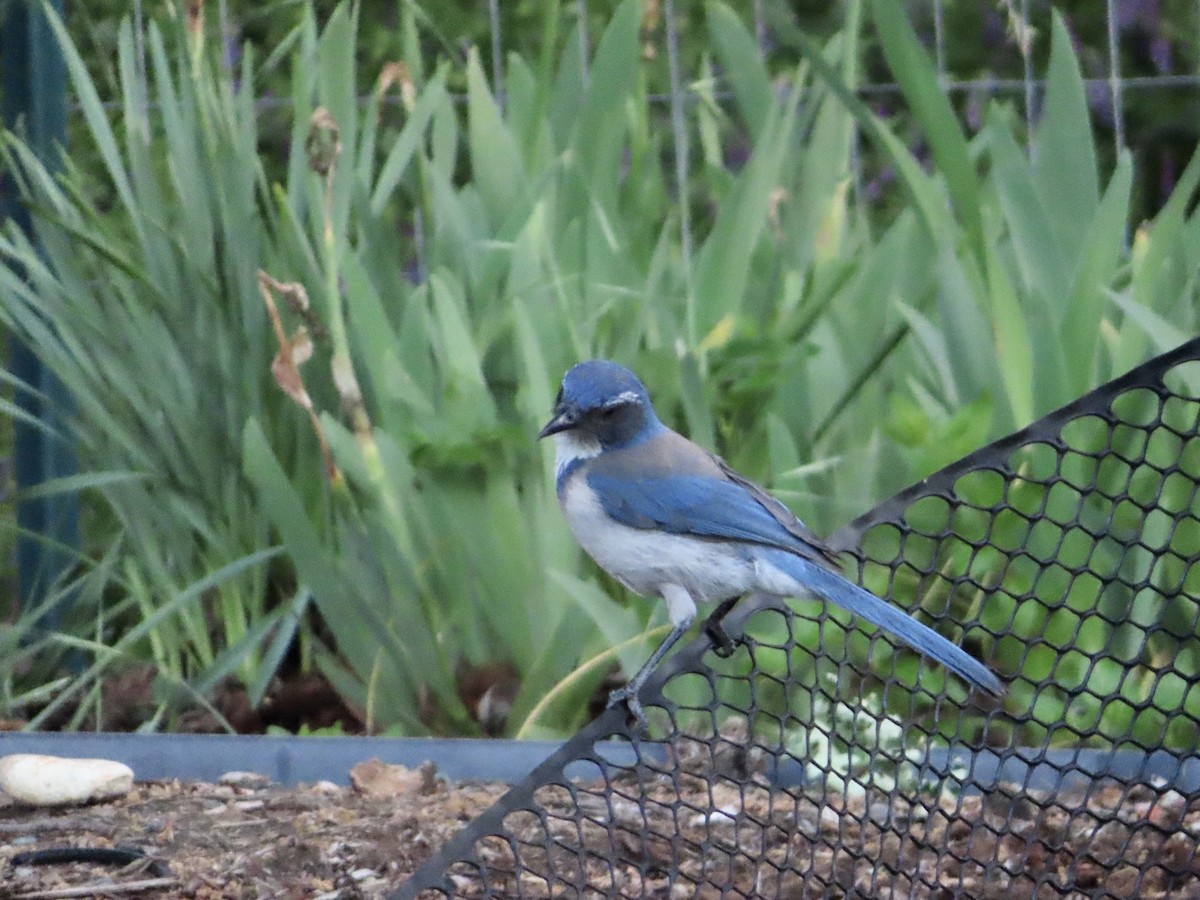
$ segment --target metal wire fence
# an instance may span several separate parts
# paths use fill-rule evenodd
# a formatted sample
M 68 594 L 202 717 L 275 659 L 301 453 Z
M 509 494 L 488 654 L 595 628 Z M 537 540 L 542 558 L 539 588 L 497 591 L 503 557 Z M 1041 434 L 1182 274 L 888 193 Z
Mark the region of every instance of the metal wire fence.
M 1133 0 L 1108 0 L 1092 5 L 1054 3 L 1043 0 L 985 0 L 971 4 L 952 4 L 945 0 L 912 0 L 907 5 L 931 51 L 941 85 L 949 94 L 985 97 L 1013 94 L 1021 99 L 1021 111 L 1028 122 L 1035 119 L 1044 82 L 1037 72 L 1045 53 L 1052 10 L 1064 13 L 1080 47 L 1086 86 L 1103 123 L 1111 128 L 1113 144 L 1117 151 L 1130 145 L 1130 118 L 1138 120 L 1144 131 L 1161 133 L 1167 125 L 1147 109 L 1145 98 L 1180 94 L 1190 98 L 1200 86 L 1200 0 L 1157 0 L 1151 4 Z M 685 29 L 699 25 L 698 4 L 669 0 L 647 2 L 647 21 L 661 21 L 671 88 L 659 98 L 673 105 L 687 104 L 689 74 L 680 63 L 680 45 L 690 41 Z M 479 19 L 486 22 L 486 50 L 497 95 L 503 97 L 506 77 L 504 59 L 514 35 L 505 32 L 506 11 L 500 0 L 480 2 Z M 770 58 L 786 40 L 771 21 L 781 17 L 770 0 L 756 0 L 746 9 L 763 58 Z M 572 0 L 574 10 L 585 78 L 593 37 L 589 25 L 612 8 L 612 0 Z M 238 54 L 239 11 L 223 0 L 216 7 L 217 28 L 226 40 L 228 64 L 232 66 Z M 974 10 L 971 20 L 980 33 L 971 36 L 972 53 L 966 57 L 954 51 L 956 40 L 947 36 L 965 10 Z M 869 70 L 859 89 L 868 96 L 899 94 L 899 86 Z M 144 48 L 144 20 L 142 0 L 132 0 L 137 47 Z M 291 105 L 290 98 L 265 96 L 259 100 L 263 108 Z M 676 136 L 675 150 L 685 157 L 689 143 L 686 134 Z M 1102 28 L 1075 26 L 1072 17 L 1082 22 L 1102 21 Z M 438 25 L 438 10 L 427 10 L 431 24 Z M 648 49 L 661 42 L 651 34 Z M 849 5 L 830 1 L 829 7 Z
M 710 626 L 662 667 L 647 687 L 648 730 L 630 730 L 619 707 L 595 720 L 434 856 L 394 897 L 631 897 L 1002 896 L 1183 897 L 1200 895 L 1200 564 L 1200 342 L 1199 338 L 952 465 L 877 507 L 833 535 L 832 544 L 856 559 L 858 580 L 958 639 L 1010 680 L 1010 697 L 996 702 L 972 696 L 883 634 L 862 634 L 845 616 L 819 605 L 754 596 L 736 604 L 719 622 L 735 649 L 725 655 Z
M 1199 134 L 1191 123 L 1200 121 L 1200 0 L 1146 3 L 1135 0 L 1110 0 L 1089 5 L 1054 4 L 1045 0 L 1001 0 L 953 5 L 944 0 L 914 0 L 907 5 L 932 54 L 941 87 L 960 102 L 963 116 L 972 119 L 988 98 L 1008 95 L 1020 98 L 1019 110 L 1028 127 L 1037 120 L 1044 83 L 1038 73 L 1045 56 L 1052 12 L 1064 13 L 1079 47 L 1086 87 L 1098 124 L 1110 131 L 1114 153 L 1130 148 L 1162 183 L 1146 189 L 1152 206 L 1174 181 Z M 694 6 L 675 0 L 654 0 L 647 9 L 661 7 L 662 39 L 668 59 L 669 92 L 661 99 L 671 107 L 677 188 L 684 197 L 690 164 L 690 141 L 683 111 L 690 95 L 679 53 L 686 21 L 695 26 Z M 773 28 L 770 0 L 753 0 L 753 30 L 763 57 L 770 59 L 786 41 Z M 487 0 L 493 80 L 502 94 L 504 80 L 500 0 Z M 868 98 L 884 98 L 901 93 L 885 72 L 868 64 L 858 91 Z M 575 0 L 586 80 L 589 10 L 604 3 Z M 973 11 L 970 55 L 952 52 L 964 37 L 948 38 L 950 28 L 963 23 L 965 10 Z M 690 210 L 680 209 L 685 253 L 690 249 Z M 854 172 L 859 196 L 867 179 L 860 165 Z M 1095 21 L 1102 5 L 1102 29 L 1084 25 Z

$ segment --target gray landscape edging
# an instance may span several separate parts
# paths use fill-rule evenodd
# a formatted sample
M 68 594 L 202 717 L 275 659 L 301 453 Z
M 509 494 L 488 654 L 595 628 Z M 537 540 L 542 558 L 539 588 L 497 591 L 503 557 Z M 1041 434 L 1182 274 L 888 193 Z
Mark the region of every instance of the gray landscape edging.
M 371 758 L 415 768 L 427 761 L 434 761 L 441 776 L 456 781 L 468 780 L 517 781 L 561 745 L 555 741 L 501 741 L 462 739 L 363 737 L 319 737 L 188 734 L 81 733 L 16 733 L 0 734 L 0 755 L 27 753 L 112 759 L 130 766 L 137 780 L 185 779 L 212 782 L 227 771 L 253 771 L 286 785 L 325 780 L 347 785 L 349 768 Z
M 346 785 L 351 767 L 372 758 L 413 768 L 432 760 L 441 776 L 453 781 L 519 781 L 561 746 L 561 742 L 455 738 L 317 737 L 171 734 L 10 732 L 0 735 L 0 755 L 28 753 L 112 759 L 129 765 L 138 780 L 182 779 L 212 782 L 229 770 L 254 771 L 285 785 L 324 780 Z M 1152 782 L 1188 793 L 1200 791 L 1200 756 L 1175 754 L 1164 750 L 1043 749 L 1020 748 L 1004 751 L 933 750 L 925 763 L 931 776 L 950 776 L 975 790 L 992 790 L 1002 782 L 1038 790 L 1060 790 L 1083 786 L 1100 778 L 1127 782 Z M 604 750 L 604 758 L 617 765 L 630 765 L 635 756 L 627 743 L 614 742 Z M 791 786 L 803 780 L 801 764 L 789 761 L 772 773 L 778 782 Z M 585 778 L 595 773 L 595 763 L 582 761 L 566 770 L 569 778 Z

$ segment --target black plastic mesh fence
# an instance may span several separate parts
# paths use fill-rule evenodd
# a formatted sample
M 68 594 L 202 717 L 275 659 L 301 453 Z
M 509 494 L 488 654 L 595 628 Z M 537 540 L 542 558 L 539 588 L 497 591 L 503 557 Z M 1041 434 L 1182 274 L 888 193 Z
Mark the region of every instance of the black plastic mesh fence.
M 619 897 L 1200 897 L 1200 566 L 1200 340 L 1195 340 L 915 485 L 839 531 L 830 542 L 857 560 L 853 575 L 984 658 L 1011 686 L 1005 701 L 983 699 L 879 633 L 868 634 L 823 604 L 752 596 L 736 604 L 721 623 L 737 648 L 724 658 L 708 629 L 664 664 L 646 688 L 649 729 L 633 733 L 622 709 L 609 709 L 440 850 L 394 897 Z

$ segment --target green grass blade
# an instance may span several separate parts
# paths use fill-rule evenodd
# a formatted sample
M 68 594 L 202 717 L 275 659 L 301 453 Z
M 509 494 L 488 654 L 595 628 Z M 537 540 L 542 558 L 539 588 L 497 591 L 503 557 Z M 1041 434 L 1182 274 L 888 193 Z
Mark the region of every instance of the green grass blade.
M 505 122 L 487 83 L 477 51 L 473 49 L 470 54 L 467 68 L 468 90 L 467 100 L 468 120 L 468 141 L 470 148 L 473 176 L 492 224 L 498 226 L 507 216 L 523 188 L 526 178 L 517 140 Z
M 1053 10 L 1051 46 L 1043 108 L 1034 136 L 1032 162 L 1037 193 L 1046 209 L 1064 212 L 1052 217 L 1057 236 L 1067 258 L 1075 258 L 1087 245 L 1088 230 L 1095 216 L 1100 197 L 1098 166 L 1092 127 L 1088 113 L 1089 108 L 1082 77 L 1069 34 L 1058 10 Z
M 710 2 L 706 8 L 707 27 L 714 53 L 719 61 L 733 91 L 735 102 L 746 124 L 750 138 L 756 143 L 763 133 L 774 99 L 774 94 L 770 76 L 761 58 L 758 46 L 738 15 L 725 2 Z
M 1025 311 L 993 244 L 989 241 L 986 268 L 988 279 L 988 293 L 991 303 L 992 320 L 995 324 L 995 354 L 1014 428 L 1020 428 L 1032 422 L 1035 414 L 1032 351 Z
M 922 129 L 934 158 L 935 169 L 944 179 L 957 216 L 966 233 L 965 237 L 976 256 L 977 264 L 982 266 L 984 255 L 981 210 L 978 182 L 963 130 L 927 52 L 921 44 L 897 0 L 874 0 L 873 7 L 877 29 L 881 37 L 880 43 L 889 66 Z
M 450 100 L 444 86 L 448 68 L 444 65 L 439 67 L 433 78 L 421 93 L 413 110 L 388 153 L 375 184 L 371 199 L 371 214 L 379 216 L 407 170 L 412 159 L 425 139 L 428 126 L 435 112 Z
M 1056 329 L 1061 324 L 1070 287 L 1070 268 L 1055 230 L 1053 210 L 1045 205 L 1028 160 L 1017 144 L 1008 126 L 997 114 L 993 113 L 986 128 L 988 146 L 993 165 L 993 180 L 1013 243 L 1013 250 L 1027 292 L 1040 291 L 1046 298 L 1060 298 L 1051 311 Z
M 1064 321 L 1074 324 L 1063 331 L 1063 348 L 1066 372 L 1075 373 L 1071 384 L 1076 393 L 1082 393 L 1095 383 L 1098 345 L 1101 334 L 1100 323 L 1108 311 L 1107 293 L 1125 265 L 1128 255 L 1125 247 L 1132 195 L 1134 173 L 1131 155 L 1125 150 L 1120 156 L 1106 191 L 1096 210 L 1083 242 Z M 1090 323 L 1083 328 L 1079 323 Z
M 43 12 L 55 35 L 64 58 L 69 75 L 80 104 L 80 108 L 98 150 L 106 166 L 106 172 L 126 208 L 131 211 L 137 209 L 133 191 L 127 178 L 118 143 L 110 125 L 101 99 L 85 63 L 67 32 L 64 24 L 50 3 L 42 2 Z

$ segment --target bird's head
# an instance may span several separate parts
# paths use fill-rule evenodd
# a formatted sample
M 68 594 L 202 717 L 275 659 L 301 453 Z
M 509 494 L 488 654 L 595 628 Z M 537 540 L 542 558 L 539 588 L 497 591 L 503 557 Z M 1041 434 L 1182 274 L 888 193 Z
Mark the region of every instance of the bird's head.
M 632 372 L 616 363 L 600 360 L 591 360 L 574 365 L 565 375 L 555 402 L 552 418 L 539 433 L 539 439 L 552 435 L 562 435 L 580 446 L 593 446 L 598 450 L 624 446 L 654 432 L 660 425 L 644 386 Z

